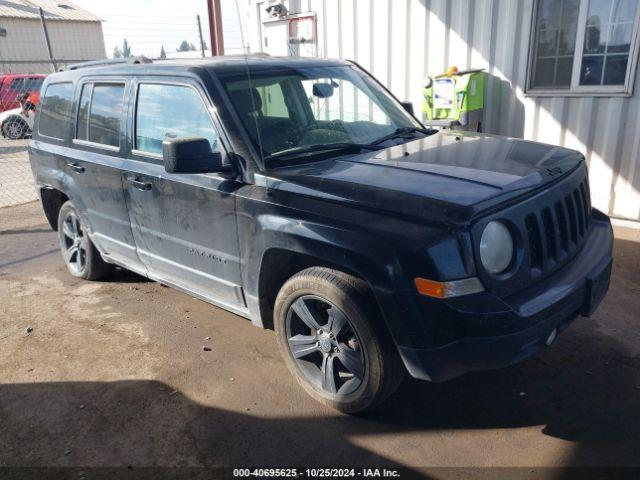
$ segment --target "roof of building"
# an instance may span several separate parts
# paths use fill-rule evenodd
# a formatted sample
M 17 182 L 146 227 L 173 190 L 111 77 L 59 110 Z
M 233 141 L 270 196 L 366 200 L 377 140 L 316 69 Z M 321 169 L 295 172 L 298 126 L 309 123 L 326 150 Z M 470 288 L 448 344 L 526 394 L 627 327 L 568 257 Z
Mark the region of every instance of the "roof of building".
M 102 19 L 67 0 L 0 0 L 0 18 L 12 18 L 39 19 L 39 8 L 42 8 L 46 19 L 51 20 L 76 21 L 83 21 L 100 22 Z

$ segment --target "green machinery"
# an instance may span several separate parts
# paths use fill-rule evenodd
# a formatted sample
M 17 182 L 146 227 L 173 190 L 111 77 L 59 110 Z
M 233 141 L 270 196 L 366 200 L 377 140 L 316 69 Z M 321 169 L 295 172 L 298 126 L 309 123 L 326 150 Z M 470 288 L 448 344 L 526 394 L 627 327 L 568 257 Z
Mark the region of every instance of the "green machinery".
M 451 67 L 447 72 L 434 78 L 429 77 L 423 93 L 423 107 L 424 123 L 428 126 L 444 128 L 453 128 L 461 130 L 481 131 L 482 127 L 484 103 L 485 75 L 483 69 L 460 71 L 455 67 Z

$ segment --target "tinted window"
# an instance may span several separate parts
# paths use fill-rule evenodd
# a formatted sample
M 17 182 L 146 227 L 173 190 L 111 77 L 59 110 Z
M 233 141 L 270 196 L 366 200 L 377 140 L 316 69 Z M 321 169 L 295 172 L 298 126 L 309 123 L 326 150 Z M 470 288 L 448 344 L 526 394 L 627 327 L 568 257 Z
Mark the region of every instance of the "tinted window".
M 11 85 L 11 89 L 21 91 L 26 91 L 30 92 L 39 90 L 43 82 L 44 78 L 20 78 L 12 81 Z
M 76 138 L 84 140 L 88 140 L 88 131 L 89 109 L 89 103 L 91 99 L 91 95 L 93 84 L 84 84 L 82 88 L 79 107 L 77 124 L 76 131 Z
M 44 80 L 43 78 L 30 78 L 26 80 L 25 85 L 25 89 L 29 91 L 36 91 L 40 90 L 41 87 Z
M 73 95 L 73 85 L 69 83 L 49 84 L 43 97 L 39 123 L 39 133 L 46 136 L 63 139 L 69 126 L 71 118 L 71 106 Z
M 23 78 L 19 78 L 17 79 L 12 80 L 10 89 L 11 88 L 13 90 L 20 91 L 24 89 L 25 79 Z
M 124 89 L 124 85 L 118 84 L 85 84 L 82 90 L 78 115 L 77 138 L 95 143 L 117 147 L 119 146 L 120 130 L 120 125 L 122 114 Z
M 141 84 L 138 93 L 136 116 L 136 150 L 157 154 L 162 154 L 162 143 L 164 139 L 191 136 L 206 138 L 211 144 L 213 150 L 217 149 L 217 135 L 206 107 L 197 92 L 190 87 L 175 85 Z

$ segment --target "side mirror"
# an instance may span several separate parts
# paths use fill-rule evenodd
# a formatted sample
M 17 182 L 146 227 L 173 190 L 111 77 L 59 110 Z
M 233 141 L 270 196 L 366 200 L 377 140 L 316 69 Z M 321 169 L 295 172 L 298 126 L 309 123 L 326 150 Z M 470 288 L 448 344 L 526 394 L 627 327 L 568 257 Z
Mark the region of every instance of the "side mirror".
M 163 140 L 163 159 L 165 171 L 169 173 L 225 173 L 232 170 L 232 166 L 223 164 L 222 155 L 220 152 L 213 152 L 209 140 L 204 138 L 192 137 L 181 137 L 179 138 Z
M 400 102 L 403 108 L 409 113 L 413 116 L 414 114 L 414 108 L 412 102 L 407 102 L 409 101 L 405 102 Z
M 332 83 L 314 83 L 313 86 L 312 92 L 315 97 L 324 98 L 328 98 L 334 95 L 334 87 Z

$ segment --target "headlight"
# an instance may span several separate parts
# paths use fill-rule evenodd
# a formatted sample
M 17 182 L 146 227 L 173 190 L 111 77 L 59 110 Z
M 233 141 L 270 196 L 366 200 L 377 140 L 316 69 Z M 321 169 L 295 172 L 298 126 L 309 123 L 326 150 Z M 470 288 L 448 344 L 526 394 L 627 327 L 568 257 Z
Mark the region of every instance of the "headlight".
M 480 245 L 480 259 L 483 266 L 486 270 L 493 274 L 498 274 L 504 271 L 510 264 L 513 257 L 514 247 L 512 237 L 508 229 L 503 223 L 496 221 L 492 221 L 486 225 L 482 235 Z

